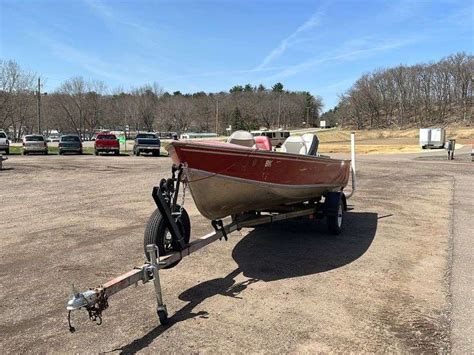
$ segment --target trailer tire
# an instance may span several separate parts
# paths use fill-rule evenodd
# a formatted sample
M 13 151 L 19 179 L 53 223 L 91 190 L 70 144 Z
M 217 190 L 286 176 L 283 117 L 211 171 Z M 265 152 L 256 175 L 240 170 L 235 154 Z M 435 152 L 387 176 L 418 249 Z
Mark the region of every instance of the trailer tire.
M 327 194 L 325 202 L 325 210 L 327 222 L 328 229 L 330 233 L 334 235 L 338 235 L 342 232 L 343 226 L 344 216 L 344 212 L 345 208 L 342 193 L 333 192 Z
M 144 235 L 144 250 L 147 258 L 149 261 L 149 256 L 146 251 L 146 245 L 153 244 L 158 246 L 159 253 L 160 257 L 169 254 L 170 252 L 177 251 L 173 245 L 173 241 L 169 240 L 169 232 L 164 219 L 159 210 L 157 208 L 150 217 L 147 223 Z M 186 210 L 183 208 L 182 214 L 177 223 L 184 237 L 185 244 L 189 244 L 191 227 L 189 216 Z M 171 268 L 177 265 L 180 260 L 165 267 L 166 268 Z M 179 210 L 180 206 L 176 204 L 176 210 Z

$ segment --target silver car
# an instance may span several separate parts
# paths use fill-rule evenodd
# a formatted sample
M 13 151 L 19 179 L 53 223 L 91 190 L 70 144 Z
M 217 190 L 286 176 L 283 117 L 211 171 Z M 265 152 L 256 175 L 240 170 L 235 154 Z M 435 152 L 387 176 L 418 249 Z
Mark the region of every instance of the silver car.
M 48 154 L 48 148 L 47 143 L 43 136 L 41 135 L 26 135 L 23 139 L 23 154 L 26 155 L 32 152 L 35 153 L 39 153 Z
M 4 151 L 7 156 L 9 153 L 9 141 L 7 136 L 5 132 L 4 131 L 0 131 L 0 151 Z

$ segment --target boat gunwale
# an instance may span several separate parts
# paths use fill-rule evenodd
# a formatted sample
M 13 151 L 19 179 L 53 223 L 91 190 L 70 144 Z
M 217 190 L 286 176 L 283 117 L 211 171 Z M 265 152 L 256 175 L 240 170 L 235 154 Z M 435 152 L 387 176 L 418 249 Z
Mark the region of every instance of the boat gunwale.
M 174 141 L 166 148 L 169 153 L 171 147 L 174 149 L 179 148 L 183 149 L 190 148 L 194 148 L 200 151 L 207 151 L 218 152 L 223 150 L 227 153 L 232 153 L 239 156 L 246 155 L 250 157 L 253 155 L 262 155 L 258 158 L 265 158 L 264 155 L 269 159 L 298 160 L 302 160 L 306 162 L 313 162 L 320 161 L 336 163 L 344 162 L 346 163 L 350 163 L 350 159 L 337 159 L 328 157 L 305 155 L 283 152 L 261 150 L 257 149 L 238 146 L 238 148 L 232 147 L 236 145 L 229 147 L 225 146 L 226 143 L 221 143 L 215 146 L 206 142 L 203 144 L 198 144 L 201 142 L 190 142 Z

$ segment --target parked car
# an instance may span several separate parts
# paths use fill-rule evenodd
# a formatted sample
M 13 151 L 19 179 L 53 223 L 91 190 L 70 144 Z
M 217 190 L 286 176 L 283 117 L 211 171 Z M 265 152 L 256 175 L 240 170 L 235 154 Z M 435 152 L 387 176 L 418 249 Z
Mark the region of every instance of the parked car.
M 59 155 L 61 155 L 65 153 L 70 153 L 68 152 L 82 154 L 83 152 L 83 148 L 82 143 L 78 135 L 62 135 L 59 140 L 59 146 L 58 144 L 59 151 Z
M 30 153 L 39 153 L 48 154 L 48 148 L 47 143 L 45 139 L 42 135 L 27 135 L 23 137 L 23 155 L 26 155 Z
M 179 135 L 175 132 L 158 132 L 158 138 L 163 139 L 173 139 L 173 137 Z
M 119 142 L 117 138 L 114 134 L 106 133 L 101 133 L 97 134 L 96 139 L 94 145 L 94 149 L 95 155 L 99 155 L 101 152 L 105 152 L 109 153 L 112 152 L 116 155 L 119 155 L 120 151 Z
M 4 151 L 7 156 L 9 153 L 9 141 L 7 136 L 5 132 L 4 131 L 0 131 L 0 151 Z
M 60 140 L 60 136 L 48 136 L 46 140 L 48 142 L 59 142 Z
M 138 133 L 134 142 L 133 153 L 134 155 L 138 156 L 142 153 L 151 153 L 155 156 L 160 156 L 160 140 L 156 136 L 156 134 L 152 133 Z

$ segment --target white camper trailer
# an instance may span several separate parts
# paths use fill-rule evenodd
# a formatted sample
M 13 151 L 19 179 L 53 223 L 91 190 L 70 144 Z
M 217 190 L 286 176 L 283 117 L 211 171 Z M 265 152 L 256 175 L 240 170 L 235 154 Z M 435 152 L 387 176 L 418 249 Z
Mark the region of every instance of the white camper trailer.
M 421 128 L 419 135 L 419 143 L 422 149 L 433 148 L 444 148 L 445 140 L 445 130 L 442 128 Z

